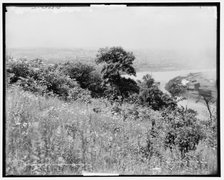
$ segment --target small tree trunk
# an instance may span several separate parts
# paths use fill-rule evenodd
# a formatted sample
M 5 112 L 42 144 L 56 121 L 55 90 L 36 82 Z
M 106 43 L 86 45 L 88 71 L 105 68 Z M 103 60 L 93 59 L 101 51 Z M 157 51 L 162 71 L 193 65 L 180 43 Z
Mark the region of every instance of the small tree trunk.
M 207 97 L 203 96 L 205 102 L 209 113 L 211 122 L 212 122 L 212 115 L 211 110 L 209 104 L 209 100 L 205 98 Z

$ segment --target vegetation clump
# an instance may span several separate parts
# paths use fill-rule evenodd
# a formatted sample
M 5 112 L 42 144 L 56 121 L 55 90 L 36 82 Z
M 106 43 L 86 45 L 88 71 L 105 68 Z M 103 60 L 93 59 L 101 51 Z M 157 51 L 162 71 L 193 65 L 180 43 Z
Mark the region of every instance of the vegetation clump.
M 135 70 L 132 65 L 135 58 L 131 52 L 127 52 L 121 47 L 100 49 L 96 57 L 96 64 L 102 64 L 102 69 L 99 73 L 95 67 L 86 64 L 69 62 L 50 65 L 44 64 L 42 60 L 37 59 L 29 61 L 25 59 L 16 60 L 8 59 L 6 69 L 7 76 L 6 117 L 6 175 L 81 175 L 84 171 L 93 172 L 107 172 L 123 174 L 143 174 L 152 175 L 157 174 L 168 175 L 181 175 L 210 174 L 216 172 L 218 163 L 213 161 L 217 158 L 217 144 L 216 140 L 217 134 L 216 117 L 212 123 L 207 123 L 198 119 L 196 111 L 178 106 L 176 98 L 162 92 L 153 78 L 149 75 L 144 76 L 142 82 L 122 77 L 123 74 L 136 75 Z
M 180 96 L 184 95 L 184 94 L 186 91 L 187 87 L 181 83 L 181 82 L 183 78 L 184 77 L 177 76 L 179 77 L 174 78 L 168 82 L 165 86 L 165 88 L 173 97 Z
M 133 62 L 135 58 L 132 52 L 126 52 L 123 48 L 119 47 L 113 47 L 111 48 L 104 48 L 100 49 L 97 55 L 96 62 L 98 64 L 103 64 L 103 67 L 101 71 L 103 83 L 104 86 L 106 86 L 107 93 L 112 96 L 113 96 L 113 100 L 117 99 L 118 95 L 122 97 L 122 100 L 130 95 L 134 93 L 138 93 L 139 91 L 139 87 L 138 87 L 136 82 L 133 80 L 129 78 L 127 79 L 123 77 L 121 77 L 121 74 L 136 75 L 136 72 L 133 66 Z

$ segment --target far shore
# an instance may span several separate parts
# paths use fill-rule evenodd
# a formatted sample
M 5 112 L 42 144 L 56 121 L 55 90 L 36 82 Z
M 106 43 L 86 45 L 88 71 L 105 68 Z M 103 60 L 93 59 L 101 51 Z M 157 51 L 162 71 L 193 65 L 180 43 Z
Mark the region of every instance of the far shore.
M 168 81 L 178 76 L 185 76 L 189 74 L 189 73 L 206 72 L 213 75 L 212 76 L 215 80 L 216 78 L 216 69 L 191 69 L 187 70 L 180 70 L 164 71 L 152 72 L 148 71 L 138 72 L 137 71 L 136 76 L 129 76 L 125 75 L 125 77 L 129 77 L 135 80 L 142 80 L 143 76 L 147 74 L 149 74 L 154 78 L 156 82 L 160 82 L 160 88 L 163 92 L 168 93 L 165 89 L 165 86 Z M 178 103 L 179 106 L 182 106 L 196 110 L 198 113 L 198 118 L 203 119 L 207 118 L 208 116 L 207 108 L 206 107 L 203 101 L 199 101 L 197 104 L 196 101 L 192 99 L 187 99 Z M 215 108 L 213 104 L 213 109 Z
M 160 87 L 162 91 L 166 92 L 165 88 L 165 84 L 170 80 L 178 76 L 185 76 L 189 74 L 190 73 L 204 72 L 208 72 L 213 75 L 213 78 L 216 79 L 216 69 L 190 69 L 186 70 L 180 70 L 164 71 L 160 71 L 154 72 L 146 71 L 138 72 L 137 71 L 136 76 L 132 76 L 124 75 L 124 77 L 129 77 L 135 80 L 142 80 L 143 76 L 147 75 L 145 74 L 149 74 L 156 80 L 154 81 L 160 82 Z

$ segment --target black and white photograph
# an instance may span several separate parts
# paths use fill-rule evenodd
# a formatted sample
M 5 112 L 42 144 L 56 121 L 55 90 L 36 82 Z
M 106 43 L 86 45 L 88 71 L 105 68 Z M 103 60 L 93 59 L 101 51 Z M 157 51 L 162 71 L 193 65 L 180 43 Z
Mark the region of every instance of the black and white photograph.
M 27 3 L 23 4 L 15 3 L 3 3 L 3 73 L 4 87 L 3 98 L 4 102 L 3 113 L 3 177 L 36 176 L 159 176 L 220 176 L 220 144 L 219 69 L 220 3 L 202 3 L 112 3 L 108 4 L 98 3 L 66 3 Z

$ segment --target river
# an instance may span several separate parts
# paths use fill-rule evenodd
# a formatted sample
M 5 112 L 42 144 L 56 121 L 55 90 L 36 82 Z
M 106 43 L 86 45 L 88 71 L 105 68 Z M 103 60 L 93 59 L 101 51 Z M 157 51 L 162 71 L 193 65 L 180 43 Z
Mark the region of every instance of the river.
M 189 74 L 190 73 L 205 72 L 209 74 L 212 74 L 213 78 L 216 79 L 216 70 L 214 69 L 191 69 L 189 70 L 185 70 L 171 71 L 153 72 L 138 72 L 137 71 L 136 76 L 129 76 L 125 75 L 125 77 L 129 77 L 135 80 L 142 80 L 142 78 L 144 75 L 149 74 L 154 78 L 156 82 L 160 82 L 160 88 L 163 92 L 167 93 L 166 89 L 165 91 L 165 86 L 168 81 L 178 76 L 185 76 Z M 198 118 L 202 119 L 205 118 L 209 117 L 208 114 L 208 112 L 206 106 L 203 101 L 199 101 L 197 104 L 195 99 L 187 99 L 178 103 L 179 106 L 182 106 L 190 108 L 196 110 L 198 113 Z M 214 106 L 211 107 L 215 112 L 216 106 L 212 105 Z

